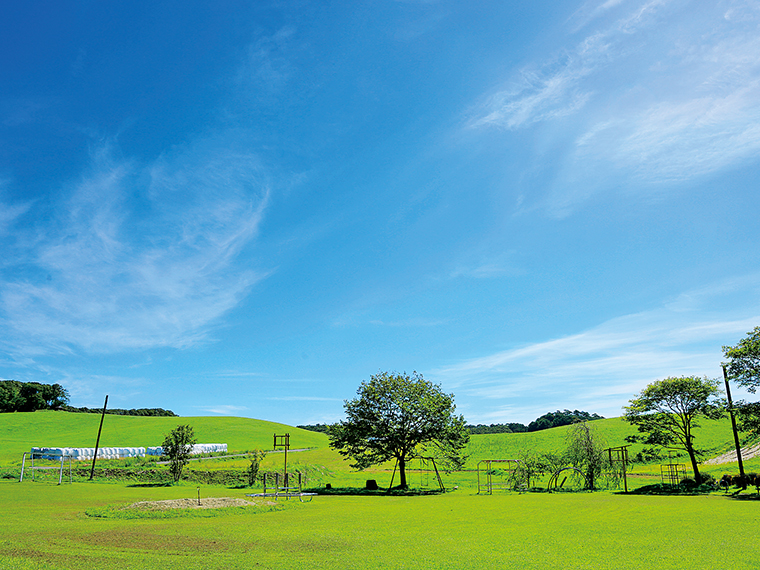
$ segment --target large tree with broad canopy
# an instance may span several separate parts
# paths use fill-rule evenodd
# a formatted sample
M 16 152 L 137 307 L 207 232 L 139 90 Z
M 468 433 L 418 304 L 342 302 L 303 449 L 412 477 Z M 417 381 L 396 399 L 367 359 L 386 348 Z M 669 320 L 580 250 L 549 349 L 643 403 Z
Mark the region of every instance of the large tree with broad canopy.
M 723 414 L 723 403 L 720 398 L 720 391 L 716 380 L 694 376 L 670 377 L 653 382 L 645 387 L 625 408 L 624 418 L 647 436 L 636 438 L 641 442 L 666 448 L 685 450 L 690 458 L 696 482 L 701 484 L 701 476 L 698 469 L 697 455 L 701 452 L 694 445 L 694 430 L 698 425 L 698 418 L 719 419 Z
M 407 463 L 411 458 L 431 455 L 448 469 L 462 468 L 464 461 L 463 450 L 469 439 L 469 432 L 466 428 L 464 417 L 455 415 L 454 395 L 443 392 L 439 386 L 424 379 L 421 374 L 414 372 L 410 376 L 405 373 L 380 372 L 361 384 L 357 391 L 358 397 L 345 402 L 346 419 L 330 426 L 328 430 L 331 447 L 353 460 L 352 467 L 361 469 L 393 459 L 397 461 L 400 477 L 400 487 L 407 488 L 406 469 Z

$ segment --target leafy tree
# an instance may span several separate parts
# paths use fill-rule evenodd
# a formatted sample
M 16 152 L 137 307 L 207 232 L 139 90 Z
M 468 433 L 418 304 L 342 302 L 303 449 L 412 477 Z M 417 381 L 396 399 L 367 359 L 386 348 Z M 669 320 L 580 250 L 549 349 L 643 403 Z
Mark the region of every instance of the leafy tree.
M 539 453 L 533 448 L 524 448 L 519 453 L 519 463 L 516 471 L 519 481 L 524 482 L 527 487 L 531 488 L 531 481 L 542 475 L 549 473 L 553 473 L 569 464 L 565 454 L 558 455 L 553 453 Z
M 723 352 L 728 361 L 723 364 L 728 376 L 734 379 L 751 393 L 755 393 L 760 383 L 760 327 L 756 327 L 735 346 L 723 346 Z M 741 431 L 750 433 L 755 437 L 760 436 L 760 402 L 753 402 L 739 401 L 734 403 L 738 421 Z
M 760 437 L 760 402 L 736 402 L 735 407 L 737 418 L 739 425 L 739 429 L 743 432 L 749 433 L 754 438 Z
M 266 452 L 258 449 L 249 454 L 250 464 L 247 469 L 246 472 L 248 478 L 249 486 L 253 486 L 257 480 L 260 468 L 260 464 L 264 457 L 266 456 Z
M 36 382 L 20 382 L 12 380 L 1 380 L 0 385 L 0 412 L 12 412 L 16 411 L 29 412 L 44 409 L 50 409 L 55 410 L 60 409 L 68 403 L 69 395 L 65 388 L 58 384 L 49 385 Z
M 601 475 L 604 468 L 608 463 L 608 459 L 605 453 L 605 444 L 589 423 L 584 421 L 572 425 L 567 435 L 567 457 L 572 466 L 583 472 L 589 489 L 594 490 L 596 482 Z
M 415 371 L 411 376 L 394 372 L 381 372 L 372 376 L 369 382 L 363 382 L 357 391 L 358 398 L 345 402 L 346 419 L 329 427 L 330 446 L 353 460 L 352 467 L 361 469 L 393 459 L 397 459 L 400 476 L 400 488 L 407 488 L 406 463 L 414 457 L 432 453 L 446 469 L 459 469 L 464 463 L 463 449 L 469 440 L 469 434 L 463 416 L 455 416 L 454 395 L 443 393 L 440 386 L 427 381 Z
M 723 346 L 723 352 L 729 362 L 725 363 L 727 374 L 750 392 L 755 393 L 758 386 L 760 386 L 760 327 L 756 327 L 753 331 L 747 333 L 747 337 L 743 339 L 735 346 Z
M 197 441 L 192 427 L 188 425 L 179 425 L 166 436 L 162 445 L 164 455 L 168 457 L 170 462 L 170 471 L 175 483 L 180 480 L 183 467 L 188 463 L 188 458 L 192 452 L 193 446 Z
M 625 412 L 624 417 L 630 423 L 637 426 L 639 432 L 647 434 L 646 437 L 639 436 L 636 440 L 651 445 L 656 445 L 664 448 L 685 450 L 689 456 L 697 484 L 702 482 L 697 463 L 697 456 L 700 452 L 694 445 L 694 428 L 698 427 L 698 418 L 719 419 L 724 413 L 717 380 L 690 376 L 688 377 L 671 377 L 653 382 L 643 389 L 638 396 L 630 400 L 630 405 L 624 408 Z
M 59 384 L 56 383 L 51 385 L 43 384 L 40 391 L 43 399 L 45 401 L 46 409 L 57 410 L 68 404 L 69 400 L 69 395 L 66 389 Z

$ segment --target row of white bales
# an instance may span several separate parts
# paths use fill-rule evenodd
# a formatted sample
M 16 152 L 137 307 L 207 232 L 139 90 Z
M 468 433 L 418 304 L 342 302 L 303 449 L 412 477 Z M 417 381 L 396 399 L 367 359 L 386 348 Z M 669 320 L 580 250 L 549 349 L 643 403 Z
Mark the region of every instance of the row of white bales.
M 54 459 L 69 458 L 73 460 L 92 460 L 95 454 L 95 448 L 72 448 L 50 447 L 33 447 L 31 453 L 38 458 Z M 159 456 L 163 455 L 163 449 L 160 445 L 155 447 L 106 447 L 98 448 L 97 459 L 118 459 L 134 457 L 144 457 L 148 455 Z M 227 443 L 209 443 L 207 444 L 194 444 L 191 451 L 192 455 L 215 453 L 227 453 Z

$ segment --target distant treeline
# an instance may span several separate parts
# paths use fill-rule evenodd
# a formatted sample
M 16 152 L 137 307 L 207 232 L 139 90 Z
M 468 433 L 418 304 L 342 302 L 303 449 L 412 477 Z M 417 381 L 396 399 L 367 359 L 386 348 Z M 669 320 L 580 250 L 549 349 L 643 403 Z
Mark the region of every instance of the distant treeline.
M 604 418 L 596 413 L 591 413 L 584 411 L 575 410 L 571 411 L 570 410 L 558 411 L 545 414 L 526 425 L 519 423 L 493 424 L 488 425 L 482 424 L 474 425 L 470 424 L 466 426 L 472 434 L 516 433 L 527 432 L 532 432 L 571 424 L 582 421 L 590 421 Z M 326 433 L 329 426 L 325 424 L 313 424 L 311 425 L 300 425 L 296 427 L 312 431 Z
M 175 417 L 179 416 L 172 411 L 159 408 L 122 409 L 114 408 L 112 409 L 106 408 L 106 414 L 133 416 L 152 416 Z M 103 410 L 102 408 L 75 407 L 68 406 L 64 406 L 60 408 L 63 411 L 78 413 L 96 413 L 101 414 Z
M 558 427 L 584 421 L 591 421 L 605 418 L 595 413 L 591 413 L 584 411 L 575 410 L 571 411 L 567 409 L 563 411 L 550 412 L 541 416 L 527 425 L 519 423 L 495 424 L 486 425 L 482 424 L 467 426 L 471 433 L 476 434 L 507 433 L 533 432 L 551 428 Z
M 26 412 L 40 410 L 58 410 L 69 403 L 69 395 L 65 388 L 57 384 L 48 385 L 35 382 L 21 382 L 13 380 L 0 380 L 0 412 Z
M 69 405 L 69 395 L 66 389 L 58 384 L 45 384 L 34 382 L 21 382 L 13 380 L 0 380 L 0 412 L 29 412 L 39 410 L 58 410 L 79 413 L 102 413 L 102 408 L 73 407 Z M 118 409 L 106 409 L 106 414 L 136 416 L 177 416 L 174 412 L 160 408 Z
M 326 424 L 315 424 L 311 425 L 299 425 L 295 427 L 307 430 L 322 433 L 326 433 L 329 426 Z

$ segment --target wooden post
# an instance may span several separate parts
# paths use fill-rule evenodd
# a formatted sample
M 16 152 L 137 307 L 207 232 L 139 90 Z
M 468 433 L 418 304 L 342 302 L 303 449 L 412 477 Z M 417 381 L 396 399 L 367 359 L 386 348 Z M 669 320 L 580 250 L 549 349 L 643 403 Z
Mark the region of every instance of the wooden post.
M 744 469 L 741 453 L 741 450 L 735 418 L 733 411 L 733 405 L 727 373 L 725 365 L 722 366 L 727 397 L 729 414 L 731 419 L 737 457 L 743 489 L 747 489 L 747 484 Z
M 105 414 L 108 400 L 108 395 L 106 395 L 102 414 L 96 442 L 95 452 L 93 458 L 89 480 L 92 480 L 94 475 L 94 470 L 98 452 L 100 438 Z

